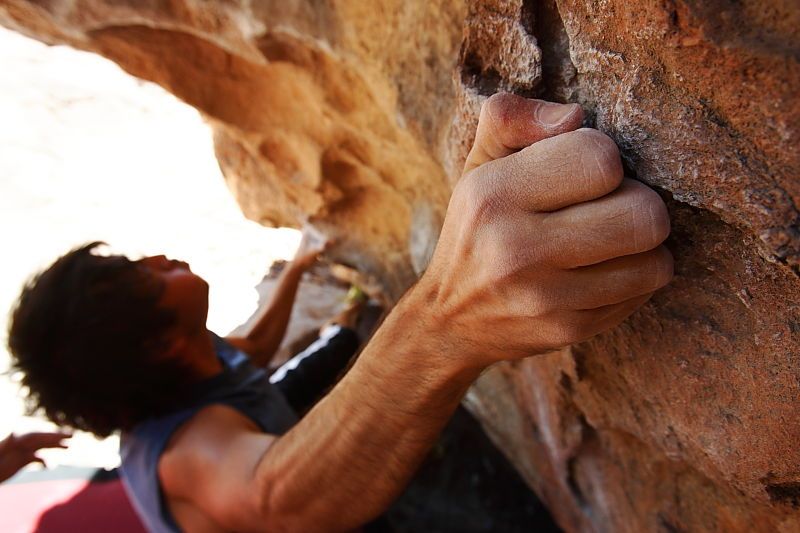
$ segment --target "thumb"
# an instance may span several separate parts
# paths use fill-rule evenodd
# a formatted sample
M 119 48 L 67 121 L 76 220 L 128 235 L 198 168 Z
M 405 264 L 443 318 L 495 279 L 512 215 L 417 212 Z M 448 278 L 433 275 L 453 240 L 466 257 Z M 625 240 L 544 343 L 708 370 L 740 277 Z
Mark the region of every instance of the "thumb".
M 484 102 L 481 110 L 474 143 L 465 163 L 464 173 L 469 171 L 487 162 L 504 157 L 541 140 L 578 129 L 583 122 L 583 112 L 579 104 L 562 104 L 524 98 L 510 93 L 498 93 L 493 95 Z

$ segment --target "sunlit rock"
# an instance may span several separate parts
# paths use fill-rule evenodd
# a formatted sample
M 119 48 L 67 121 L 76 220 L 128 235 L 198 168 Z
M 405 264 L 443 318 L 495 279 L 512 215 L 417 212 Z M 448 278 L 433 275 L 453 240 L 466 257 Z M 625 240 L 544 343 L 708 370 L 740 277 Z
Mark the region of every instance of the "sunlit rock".
M 214 127 L 218 157 L 229 185 L 246 215 L 265 224 L 310 225 L 340 241 L 333 254 L 379 283 L 389 298 L 397 298 L 424 268 L 472 136 L 481 100 L 498 89 L 584 105 L 591 125 L 611 135 L 621 147 L 628 174 L 655 187 L 668 202 L 674 227 L 669 244 L 676 258 L 676 279 L 622 326 L 587 343 L 556 353 L 493 368 L 471 391 L 466 401 L 566 529 L 577 531 L 800 531 L 800 264 L 800 101 L 800 8 L 791 0 L 757 2 L 644 2 L 569 0 L 417 1 L 103 2 L 97 0 L 34 2 L 7 0 L 0 3 L 0 23 L 35 37 L 102 53 L 135 75 L 154 81 L 201 110 Z

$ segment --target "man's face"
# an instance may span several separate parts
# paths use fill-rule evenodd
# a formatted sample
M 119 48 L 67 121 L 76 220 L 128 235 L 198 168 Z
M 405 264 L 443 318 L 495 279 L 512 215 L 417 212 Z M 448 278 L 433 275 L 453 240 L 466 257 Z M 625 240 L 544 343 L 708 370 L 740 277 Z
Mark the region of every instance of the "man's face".
M 189 333 L 206 326 L 208 307 L 208 285 L 205 280 L 191 271 L 187 263 L 175 260 L 170 260 L 163 255 L 144 257 L 135 263 L 144 268 L 146 275 L 151 276 L 161 286 L 163 291 L 157 305 L 174 313 L 177 328 L 179 333 Z

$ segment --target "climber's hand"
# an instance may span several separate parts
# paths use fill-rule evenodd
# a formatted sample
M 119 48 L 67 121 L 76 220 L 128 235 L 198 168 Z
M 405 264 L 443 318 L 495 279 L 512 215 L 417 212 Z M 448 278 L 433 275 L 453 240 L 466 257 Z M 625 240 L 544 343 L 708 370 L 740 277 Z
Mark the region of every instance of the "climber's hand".
M 593 129 L 579 129 L 583 114 L 577 105 L 559 106 L 502 93 L 489 98 L 482 108 L 476 139 L 465 166 L 465 170 L 452 195 L 437 249 L 427 270 L 410 297 L 423 297 L 425 313 L 435 331 L 446 332 L 448 344 L 476 365 L 540 353 L 588 338 L 621 322 L 673 277 L 673 259 L 662 243 L 671 229 L 665 204 L 653 190 L 638 182 L 624 178 L 618 148 L 608 136 Z
M 291 263 L 293 267 L 305 271 L 311 268 L 319 259 L 321 255 L 333 245 L 333 240 L 322 238 L 308 230 L 303 232 L 302 237 L 294 258 Z
M 19 470 L 30 463 L 38 463 L 45 465 L 44 460 L 36 453 L 42 449 L 53 448 L 67 448 L 63 441 L 71 437 L 70 433 L 58 431 L 60 432 L 41 432 L 18 435 L 10 434 L 0 442 L 0 483 L 12 476 Z

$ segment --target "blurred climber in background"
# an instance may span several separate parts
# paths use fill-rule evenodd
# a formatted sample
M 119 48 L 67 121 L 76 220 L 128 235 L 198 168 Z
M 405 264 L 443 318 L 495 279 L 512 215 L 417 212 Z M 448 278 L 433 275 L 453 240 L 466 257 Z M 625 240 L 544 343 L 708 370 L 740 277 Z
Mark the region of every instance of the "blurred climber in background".
M 624 178 L 619 153 L 611 138 L 593 129 L 582 129 L 582 108 L 500 94 L 485 101 L 473 145 L 452 195 L 438 244 L 426 272 L 396 305 L 339 383 L 301 418 L 263 370 L 283 334 L 300 274 L 316 257 L 316 249 L 298 258 L 284 274 L 271 307 L 246 337 L 222 339 L 207 330 L 208 286 L 183 263 L 159 256 L 134 262 L 120 256 L 98 257 L 90 245 L 63 257 L 26 287 L 15 311 L 9 335 L 10 348 L 35 401 L 55 422 L 104 434 L 122 430 L 123 477 L 136 507 L 151 531 L 345 531 L 360 527 L 377 516 L 400 494 L 472 382 L 491 364 L 540 354 L 590 337 L 620 323 L 672 278 L 672 257 L 663 245 L 671 226 L 661 197 L 643 184 Z

